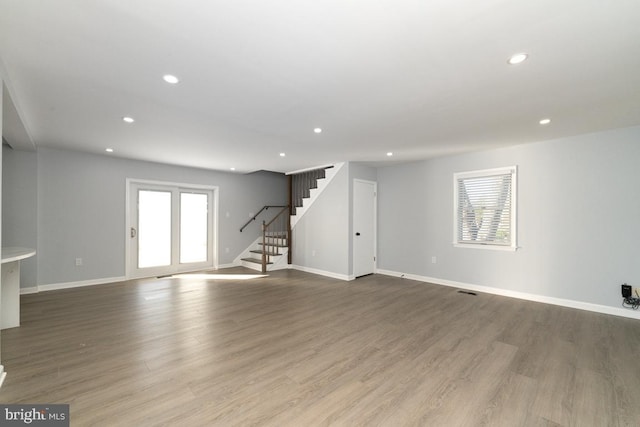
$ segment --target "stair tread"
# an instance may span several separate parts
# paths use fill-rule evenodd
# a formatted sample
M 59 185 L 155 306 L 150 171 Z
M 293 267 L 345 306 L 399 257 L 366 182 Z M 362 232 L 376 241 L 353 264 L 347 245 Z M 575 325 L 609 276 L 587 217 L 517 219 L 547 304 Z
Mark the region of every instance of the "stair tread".
M 275 252 L 266 252 L 267 255 L 274 256 L 278 256 L 282 255 L 282 254 Z M 260 254 L 264 253 L 260 250 L 251 250 L 250 252 L 253 253 Z
M 284 248 L 289 247 L 285 244 L 280 244 L 266 243 L 266 246 L 269 246 L 278 247 Z M 259 245 L 263 245 L 264 244 L 260 242 Z
M 262 261 L 258 259 L 252 258 L 243 258 L 240 260 L 244 261 L 258 264 L 262 264 Z M 271 262 L 267 262 L 268 265 L 272 264 Z

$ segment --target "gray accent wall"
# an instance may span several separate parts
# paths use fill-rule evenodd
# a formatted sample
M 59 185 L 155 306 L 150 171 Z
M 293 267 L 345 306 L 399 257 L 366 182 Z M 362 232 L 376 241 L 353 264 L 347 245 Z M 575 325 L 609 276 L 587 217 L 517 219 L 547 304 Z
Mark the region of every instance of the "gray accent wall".
M 259 172 L 247 175 L 166 165 L 70 151 L 40 148 L 36 153 L 37 207 L 37 285 L 78 282 L 123 277 L 125 273 L 125 234 L 126 178 L 200 185 L 217 186 L 219 190 L 218 231 L 218 265 L 230 264 L 238 254 L 258 237 L 260 230 L 257 223 L 251 225 L 241 234 L 238 229 L 261 207 L 267 204 L 286 204 L 287 195 L 285 175 L 268 172 Z M 31 233 L 31 224 L 4 222 L 3 227 L 14 229 L 17 236 Z M 17 170 L 33 168 L 33 160 L 27 156 L 11 156 Z M 12 174 L 12 179 L 4 183 L 4 188 L 15 188 L 20 185 Z M 75 266 L 75 258 L 83 258 L 83 266 Z M 5 207 L 5 214 L 12 216 L 11 207 Z M 16 198 L 32 200 L 26 193 Z M 23 280 L 23 286 L 30 285 Z
M 378 169 L 378 269 L 536 295 L 615 307 L 621 307 L 620 284 L 624 282 L 638 286 L 640 282 L 640 160 L 640 127 L 627 128 L 500 149 L 453 156 Z M 453 247 L 453 173 L 518 165 L 518 251 L 510 252 Z

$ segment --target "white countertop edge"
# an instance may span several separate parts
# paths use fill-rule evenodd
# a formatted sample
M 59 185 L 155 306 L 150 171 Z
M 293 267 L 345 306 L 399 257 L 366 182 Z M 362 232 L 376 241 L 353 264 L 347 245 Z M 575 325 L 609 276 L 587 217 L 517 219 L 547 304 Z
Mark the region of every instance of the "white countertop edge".
M 36 255 L 36 250 L 34 249 L 19 247 L 3 247 L 1 250 L 1 263 L 6 263 L 10 262 L 17 261 Z

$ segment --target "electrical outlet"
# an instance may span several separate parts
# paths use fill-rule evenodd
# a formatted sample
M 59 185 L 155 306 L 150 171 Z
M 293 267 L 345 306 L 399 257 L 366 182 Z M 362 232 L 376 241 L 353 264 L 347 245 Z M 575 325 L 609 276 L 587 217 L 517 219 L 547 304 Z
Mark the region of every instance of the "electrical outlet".
M 431 262 L 432 264 L 436 264 L 437 262 L 437 258 L 436 256 L 432 256 L 431 258 Z
M 81 266 L 83 265 L 83 261 L 82 258 L 76 258 L 75 261 L 75 265 L 77 266 Z

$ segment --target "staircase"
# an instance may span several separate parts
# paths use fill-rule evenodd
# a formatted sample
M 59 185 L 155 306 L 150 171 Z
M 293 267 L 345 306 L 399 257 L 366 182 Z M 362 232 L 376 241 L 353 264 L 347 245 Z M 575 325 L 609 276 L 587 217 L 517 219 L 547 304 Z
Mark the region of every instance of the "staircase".
M 243 266 L 256 270 L 262 270 L 263 247 L 265 249 L 264 254 L 266 261 L 266 271 L 271 271 L 288 267 L 287 254 L 288 256 L 288 243 L 286 233 L 275 233 L 270 235 L 265 236 L 265 243 L 262 242 L 262 236 L 259 237 L 243 255 L 240 260 Z
M 301 181 L 306 182 L 300 189 L 296 189 L 295 181 L 297 175 L 293 175 L 294 191 L 301 192 L 302 196 L 293 196 L 294 213 L 291 217 L 291 228 L 293 229 L 298 221 L 315 201 L 319 195 L 342 167 L 344 163 L 340 163 L 332 166 L 321 169 L 321 172 L 313 171 L 309 172 L 318 177 L 310 179 L 301 177 Z
M 245 251 L 236 258 L 235 262 L 245 267 L 264 272 L 288 268 L 291 261 L 290 256 L 290 241 L 291 231 L 297 222 L 305 213 L 344 164 L 340 164 L 289 174 L 290 178 L 291 199 L 293 215 L 289 215 L 289 206 L 265 206 L 239 230 L 242 231 L 250 223 L 255 220 L 262 212 L 272 208 L 283 208 L 270 222 L 263 221 L 262 227 L 263 231 L 261 236 L 256 239 Z

